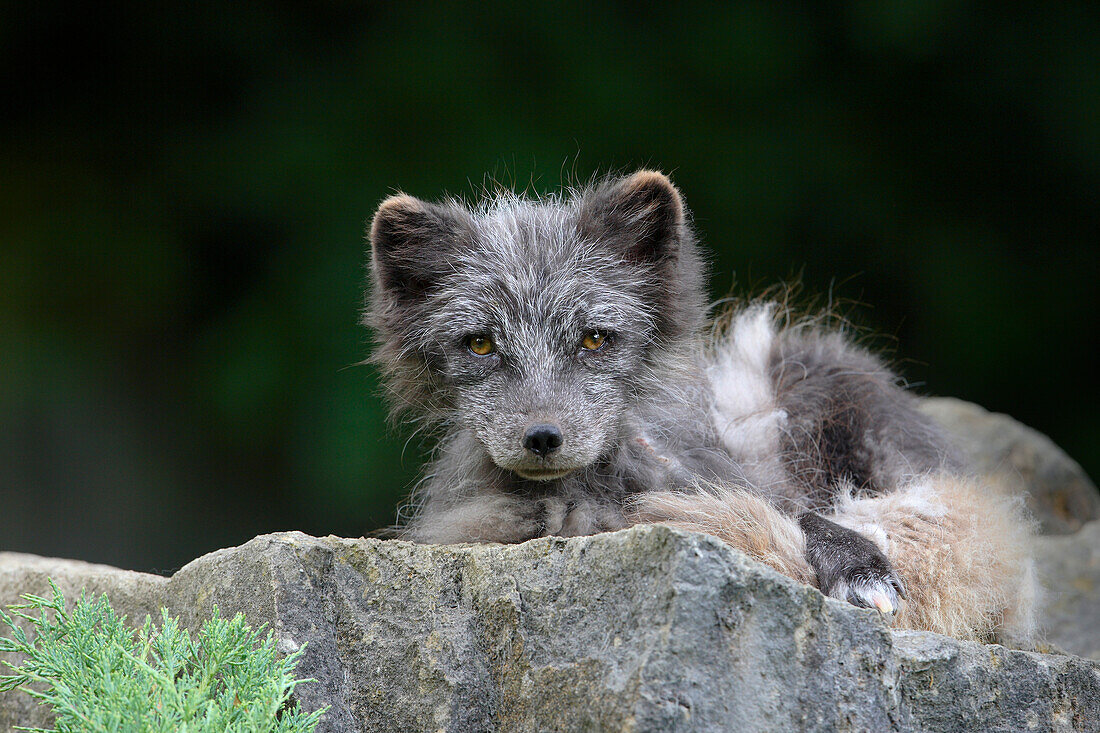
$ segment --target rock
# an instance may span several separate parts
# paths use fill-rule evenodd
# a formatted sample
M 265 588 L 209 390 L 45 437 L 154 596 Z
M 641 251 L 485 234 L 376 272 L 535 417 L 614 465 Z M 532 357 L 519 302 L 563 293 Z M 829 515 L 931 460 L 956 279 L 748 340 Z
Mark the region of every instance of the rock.
M 1100 518 L 1100 493 L 1078 464 L 1070 458 L 1047 437 L 1003 414 L 992 413 L 975 404 L 951 398 L 929 398 L 922 401 L 922 410 L 945 428 L 959 449 L 977 470 L 1019 478 L 1020 490 L 1028 492 L 1028 506 L 1039 521 L 1043 534 L 1069 534 L 1077 531 L 1088 521 Z
M 269 623 L 286 651 L 309 642 L 297 671 L 320 681 L 297 689 L 304 707 L 332 706 L 319 731 L 748 730 L 1097 730 L 1100 725 L 1100 664 L 1078 657 L 1011 650 L 917 632 L 893 632 L 872 612 L 836 602 L 763 566 L 707 536 L 650 526 L 574 539 L 547 538 L 512 546 L 421 546 L 395 541 L 314 538 L 296 532 L 268 535 L 194 561 L 167 580 L 88 565 L 0 554 L 0 603 L 11 603 L 20 592 L 43 592 L 45 571 L 76 589 L 85 575 L 132 618 L 163 603 L 193 626 L 217 604 L 226 615 L 243 610 L 254 624 Z M 42 716 L 10 696 L 0 699 L 0 722 L 42 725 Z
M 275 631 L 283 652 L 306 646 L 297 674 L 319 680 L 299 687 L 296 694 L 307 709 L 331 706 L 318 730 L 758 730 L 1100 730 L 1100 663 L 1064 654 L 1043 654 L 964 642 L 928 633 L 891 631 L 874 613 L 839 603 L 776 573 L 707 536 L 658 527 L 639 527 L 620 532 L 575 539 L 546 538 L 514 546 L 422 546 L 396 541 L 314 538 L 296 532 L 270 535 L 198 558 L 169 579 L 79 562 L 0 552 L 0 605 L 15 603 L 21 593 L 45 594 L 52 577 L 72 602 L 81 590 L 108 594 L 116 610 L 138 623 L 164 605 L 194 630 L 217 603 L 224 615 L 244 612 L 254 625 L 266 623 Z M 1100 495 L 1078 465 L 1043 436 L 1011 419 L 954 399 L 927 399 L 922 408 L 944 426 L 977 470 L 1016 476 L 1047 536 L 1040 537 L 1036 557 L 1050 591 L 1044 624 L 1053 645 L 1100 659 L 1100 521 Z M 27 694 L 0 694 L 0 730 L 47 723 L 45 712 Z
M 1041 577 L 1047 585 L 1045 611 L 1041 618 L 1047 639 L 1055 645 L 1083 656 L 1100 659 L 1100 522 L 1094 521 L 1089 523 L 1076 534 L 1069 536 L 1051 536 L 1040 538 L 1036 552 L 1036 557 Z

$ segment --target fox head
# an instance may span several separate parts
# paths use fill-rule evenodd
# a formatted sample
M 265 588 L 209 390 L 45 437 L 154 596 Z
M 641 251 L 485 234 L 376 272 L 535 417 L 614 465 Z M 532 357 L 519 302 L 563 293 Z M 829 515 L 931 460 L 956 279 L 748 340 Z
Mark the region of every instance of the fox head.
M 705 313 L 702 265 L 679 192 L 663 174 L 642 170 L 628 177 L 605 180 L 588 188 L 534 201 L 504 193 L 472 209 L 454 200 L 432 204 L 401 193 L 383 201 L 370 225 L 370 290 L 365 320 L 377 336 L 373 360 L 379 364 L 397 414 L 407 414 L 451 430 L 470 429 L 493 462 L 500 468 L 529 480 L 551 480 L 592 465 L 613 449 L 621 434 L 624 412 L 648 396 L 673 364 L 683 364 L 694 348 Z

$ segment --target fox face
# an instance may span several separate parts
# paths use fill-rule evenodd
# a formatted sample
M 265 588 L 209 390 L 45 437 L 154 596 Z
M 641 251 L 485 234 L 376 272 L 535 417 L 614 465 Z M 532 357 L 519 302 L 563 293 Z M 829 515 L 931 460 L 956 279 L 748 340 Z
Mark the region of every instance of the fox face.
M 397 411 L 450 429 L 470 429 L 493 464 L 526 480 L 549 481 L 594 465 L 618 444 L 625 410 L 646 393 L 667 363 L 681 357 L 702 319 L 702 270 L 678 192 L 662 174 L 643 171 L 627 178 L 603 182 L 573 197 L 529 201 L 508 195 L 471 210 L 458 202 L 428 203 L 403 194 L 384 200 L 370 225 L 372 289 L 366 319 L 378 337 L 373 359 L 381 367 Z

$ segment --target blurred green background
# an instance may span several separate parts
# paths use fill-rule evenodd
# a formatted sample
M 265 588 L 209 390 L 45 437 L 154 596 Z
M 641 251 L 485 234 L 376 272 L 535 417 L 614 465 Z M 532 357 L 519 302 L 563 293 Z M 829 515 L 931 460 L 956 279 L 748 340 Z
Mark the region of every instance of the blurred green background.
M 858 2 L 815 5 L 789 2 L 637 4 L 443 4 L 322 2 L 57 3 L 0 4 L 0 548 L 82 558 L 144 570 L 171 571 L 201 553 L 277 529 L 357 536 L 387 523 L 418 471 L 424 447 L 387 428 L 373 369 L 354 365 L 368 354 L 369 335 L 357 325 L 364 281 L 364 224 L 381 198 L 399 188 L 423 197 L 472 193 L 487 172 L 539 191 L 554 190 L 563 179 L 647 165 L 672 173 L 714 255 L 713 294 L 724 295 L 733 283 L 756 287 L 801 273 L 807 290 L 865 304 L 852 312 L 857 322 L 885 334 L 906 376 L 926 392 L 958 396 L 1012 415 L 1050 435 L 1096 476 L 1100 474 L 1100 425 L 1096 400 L 1100 198 L 1100 14 L 1095 3 Z

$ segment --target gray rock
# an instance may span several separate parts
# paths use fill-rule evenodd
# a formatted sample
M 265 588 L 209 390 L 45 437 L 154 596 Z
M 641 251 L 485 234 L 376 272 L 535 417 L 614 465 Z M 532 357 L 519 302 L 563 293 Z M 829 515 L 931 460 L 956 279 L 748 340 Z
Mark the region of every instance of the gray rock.
M 1045 534 L 1065 534 L 1076 532 L 1086 522 L 1100 517 L 1100 493 L 1078 464 L 1070 458 L 1047 437 L 1003 414 L 992 413 L 975 404 L 951 398 L 930 398 L 922 401 L 922 410 L 946 428 L 958 448 L 977 470 L 1001 474 L 1019 480 L 1019 491 L 1028 493 L 1028 504 Z
M 1041 576 L 1045 582 L 1047 596 L 1042 621 L 1047 639 L 1055 645 L 1079 655 L 1100 659 L 1100 522 L 1093 521 L 1072 536 L 1051 536 L 1040 538 L 1037 548 L 1036 557 Z
M 639 527 L 620 532 L 575 539 L 546 538 L 514 546 L 419 546 L 396 541 L 313 538 L 296 532 L 271 535 L 197 559 L 168 580 L 85 565 L 0 554 L 0 603 L 11 603 L 20 592 L 42 592 L 45 571 L 75 590 L 86 572 L 120 609 L 137 617 L 162 603 L 194 625 L 217 604 L 224 614 L 243 610 L 254 624 L 269 622 L 286 651 L 308 642 L 298 673 L 320 681 L 298 688 L 304 706 L 332 705 L 321 731 L 763 730 L 1100 730 L 1100 664 L 1072 656 L 1039 654 L 959 641 L 926 633 L 893 632 L 873 613 L 830 600 L 708 537 L 659 527 Z M 0 700 L 0 723 L 42 724 L 41 714 L 9 696 Z
M 832 601 L 707 537 L 655 526 L 568 540 L 549 538 L 514 546 L 420 546 L 394 541 L 313 538 L 296 532 L 270 535 L 196 559 L 169 579 L 85 563 L 0 552 L 0 604 L 16 603 L 21 593 L 45 594 L 52 577 L 72 601 L 80 592 L 107 593 L 116 609 L 137 623 L 164 606 L 195 629 L 217 604 L 225 615 L 243 611 L 254 624 L 269 623 L 285 652 L 307 645 L 298 672 L 319 682 L 301 686 L 297 694 L 307 709 L 331 705 L 320 731 L 427 730 L 470 731 L 601 730 L 1100 730 L 1100 664 L 1073 656 L 1027 652 L 963 642 L 927 633 L 890 631 L 874 613 Z M 1015 476 L 1045 530 L 1036 554 L 1050 592 L 1044 621 L 1052 644 L 1100 659 L 1100 521 L 1100 496 L 1081 468 L 1044 437 L 1009 418 L 956 399 L 928 399 L 922 409 L 944 425 L 976 469 Z M 0 694 L 0 730 L 46 723 L 45 712 L 25 693 Z

